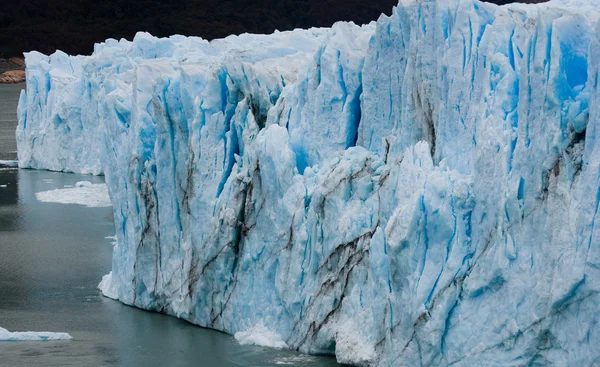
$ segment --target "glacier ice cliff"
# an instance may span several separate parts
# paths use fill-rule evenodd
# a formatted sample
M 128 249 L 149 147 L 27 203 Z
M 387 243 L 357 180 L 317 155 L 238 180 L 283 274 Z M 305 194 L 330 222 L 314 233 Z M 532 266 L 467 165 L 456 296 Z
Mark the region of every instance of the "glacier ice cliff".
M 331 28 L 235 36 L 209 42 L 180 36 L 158 39 L 140 32 L 133 41 L 106 40 L 89 56 L 27 54 L 27 92 L 21 95 L 17 133 L 19 166 L 105 175 L 114 211 L 117 241 L 111 272 L 100 284 L 105 294 L 127 304 L 172 315 L 232 334 L 261 327 L 278 335 L 287 346 L 308 353 L 336 354 L 339 361 L 359 365 L 398 366 L 591 366 L 600 364 L 600 217 L 600 148 L 595 145 L 600 136 L 600 0 L 553 0 L 545 4 L 497 6 L 472 0 L 401 0 L 391 15 L 365 26 L 339 22 Z

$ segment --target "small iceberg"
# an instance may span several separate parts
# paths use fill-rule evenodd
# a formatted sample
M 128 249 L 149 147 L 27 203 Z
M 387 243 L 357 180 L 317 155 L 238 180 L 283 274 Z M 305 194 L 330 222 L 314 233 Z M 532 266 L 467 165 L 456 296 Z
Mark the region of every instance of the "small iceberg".
M 68 340 L 74 339 L 67 333 L 43 332 L 34 332 L 30 331 L 26 332 L 11 332 L 4 328 L 0 327 L 0 342 L 13 341 L 45 341 Z
M 0 167 L 18 167 L 18 161 L 14 160 L 0 160 Z
M 109 196 L 107 186 L 104 184 L 93 184 L 87 181 L 76 182 L 76 186 L 71 188 L 57 189 L 36 193 L 37 200 L 44 202 L 68 204 L 74 204 L 83 205 L 89 207 L 109 207 L 112 205 Z

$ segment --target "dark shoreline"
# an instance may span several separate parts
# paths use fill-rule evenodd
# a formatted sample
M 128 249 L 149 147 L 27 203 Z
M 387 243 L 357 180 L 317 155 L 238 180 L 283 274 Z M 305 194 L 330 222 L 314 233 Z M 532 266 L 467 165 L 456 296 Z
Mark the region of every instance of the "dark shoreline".
M 15 84 L 25 82 L 25 62 L 23 58 L 15 58 L 4 59 L 0 59 L 0 84 Z

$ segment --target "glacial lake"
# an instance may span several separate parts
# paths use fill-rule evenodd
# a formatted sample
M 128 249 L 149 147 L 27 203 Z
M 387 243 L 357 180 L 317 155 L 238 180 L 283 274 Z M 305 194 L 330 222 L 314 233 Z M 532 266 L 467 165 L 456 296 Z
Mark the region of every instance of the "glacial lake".
M 115 235 L 111 208 L 89 208 L 81 206 L 38 202 L 35 193 L 64 187 L 83 180 L 102 184 L 103 177 L 87 176 L 39 171 L 0 168 L 0 187 L 0 206 L 0 326 L 11 331 L 49 331 L 71 333 L 73 341 L 41 342 L 0 342 L 0 366 L 215 366 L 338 366 L 334 358 L 308 356 L 290 351 L 239 345 L 232 336 L 192 325 L 176 318 L 137 309 L 103 297 L 96 287 L 101 279 L 111 269 L 112 241 L 109 237 Z M 16 124 L 16 109 L 20 90 L 24 88 L 24 84 L 16 85 L 0 85 L 0 160 L 16 159 L 16 145 L 14 135 Z

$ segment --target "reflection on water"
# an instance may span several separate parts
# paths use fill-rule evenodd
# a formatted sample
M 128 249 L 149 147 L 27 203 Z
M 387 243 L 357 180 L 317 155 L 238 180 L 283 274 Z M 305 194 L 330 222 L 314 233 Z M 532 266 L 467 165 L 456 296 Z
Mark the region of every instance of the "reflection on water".
M 0 201 L 4 206 L 9 205 L 15 205 L 18 200 L 18 183 L 17 170 L 12 168 L 4 168 L 0 167 L 0 174 L 4 173 L 2 181 L 0 181 Z M 2 207 L 0 207 L 0 231 L 3 230 L 4 221 L 2 219 Z M 7 221 L 9 218 L 7 215 Z
M 0 160 L 16 160 L 17 155 L 16 150 L 15 131 L 17 124 L 17 116 L 16 112 L 20 91 L 26 87 L 24 83 L 18 84 L 0 84 Z

